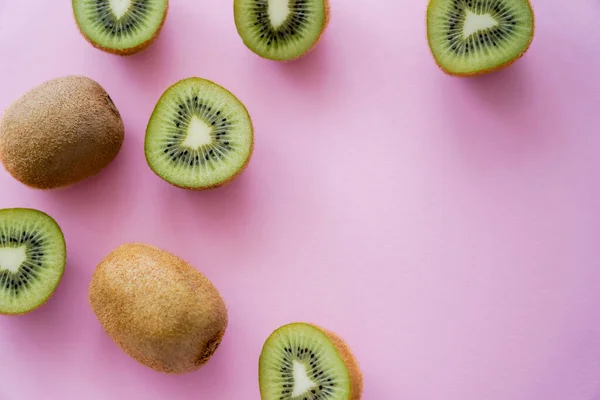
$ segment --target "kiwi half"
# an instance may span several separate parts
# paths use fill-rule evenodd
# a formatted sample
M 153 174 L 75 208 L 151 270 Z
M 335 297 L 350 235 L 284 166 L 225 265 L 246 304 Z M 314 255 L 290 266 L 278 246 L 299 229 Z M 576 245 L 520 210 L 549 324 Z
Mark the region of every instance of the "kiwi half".
M 360 400 L 363 390 L 362 375 L 357 362 L 347 345 L 337 335 L 314 325 L 303 323 L 292 323 L 277 329 L 265 342 L 259 360 L 259 383 L 262 400 Z
M 54 219 L 41 211 L 30 209 L 0 209 L 0 314 L 22 314 L 32 311 L 46 302 L 54 292 L 64 274 L 66 259 L 66 247 L 63 233 Z
M 137 53 L 145 49 L 155 41 L 159 34 L 166 19 L 168 7 L 168 0 L 72 0 L 72 4 L 76 22 L 81 33 L 93 46 L 110 53 L 121 55 L 129 55 Z
M 239 34 L 247 47 L 261 57 L 274 60 L 290 60 L 298 58 L 306 54 L 317 45 L 329 22 L 330 14 L 329 0 L 234 0 L 234 7 L 235 23 Z
M 200 190 L 218 187 L 232 180 L 242 172 L 250 161 L 253 149 L 253 130 L 250 117 L 244 105 L 231 93 L 213 82 L 199 78 L 188 78 L 173 85 L 163 94 L 153 112 L 148 125 L 145 140 L 145 155 L 150 168 L 160 177 L 175 186 L 188 189 Z
M 528 0 L 431 0 L 427 12 L 427 30 L 429 45 L 436 62 L 442 70 L 451 75 L 468 76 L 485 74 L 508 66 L 521 57 L 529 47 L 534 37 L 534 13 Z

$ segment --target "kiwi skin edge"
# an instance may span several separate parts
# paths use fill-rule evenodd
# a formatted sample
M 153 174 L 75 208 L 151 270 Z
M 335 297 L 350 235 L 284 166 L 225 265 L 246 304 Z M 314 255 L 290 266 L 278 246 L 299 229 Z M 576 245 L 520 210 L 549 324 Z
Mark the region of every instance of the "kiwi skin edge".
M 469 73 L 458 73 L 447 70 L 444 66 L 443 67 L 432 52 L 433 57 L 436 63 L 441 70 L 448 75 L 458 77 L 474 77 L 483 75 L 495 72 L 504 69 L 508 67 L 523 57 L 530 47 L 533 41 L 535 34 L 535 13 L 530 1 L 528 0 L 527 2 L 533 16 L 532 21 L 533 21 L 532 32 L 531 37 L 527 45 L 520 54 L 516 57 L 496 67 L 473 72 Z M 427 21 L 430 10 L 431 4 L 434 0 L 429 0 L 429 4 L 427 9 L 426 20 Z M 429 30 L 428 28 L 427 31 L 428 44 L 430 43 Z M 431 52 L 431 47 L 429 44 L 428 46 Z
M 231 182 L 243 173 L 247 167 L 253 155 L 254 149 L 254 129 L 250 115 L 244 103 L 243 103 L 231 92 L 215 82 L 202 78 L 186 78 L 174 83 L 170 87 L 177 85 L 178 83 L 192 79 L 200 79 L 204 81 L 207 81 L 221 88 L 229 93 L 240 102 L 250 122 L 251 128 L 251 140 L 250 151 L 245 162 L 234 175 L 223 181 L 209 186 L 193 187 L 187 187 L 170 182 L 162 178 L 150 165 L 146 151 L 145 156 L 148 165 L 157 176 L 171 185 L 181 189 L 197 191 L 202 191 L 216 189 L 225 185 Z M 156 104 L 159 104 L 168 90 L 167 88 Z M 155 111 L 152 112 L 151 118 Z
M 295 61 L 300 59 L 312 52 L 321 40 L 330 22 L 331 18 L 331 9 L 330 0 L 324 0 L 324 5 L 325 15 L 323 27 L 318 37 L 313 44 L 308 50 L 301 54 L 297 56 L 290 59 L 284 60 L 278 60 L 280 59 L 275 60 L 261 55 L 255 52 L 259 57 L 270 60 L 278 61 L 284 63 Z M 234 4 L 234 13 L 235 11 L 235 2 Z
M 282 326 L 272 333 L 273 334 L 278 330 L 286 326 L 300 324 L 310 326 L 320 331 L 327 336 L 342 359 L 347 369 L 350 380 L 350 391 L 348 400 L 360 400 L 362 397 L 364 388 L 362 372 L 361 371 L 357 360 L 344 340 L 334 333 L 314 324 L 308 323 L 297 322 Z
M 348 400 L 360 400 L 363 393 L 363 380 L 362 373 L 359 367 L 358 362 L 347 344 L 339 336 L 332 332 L 312 324 L 310 325 L 320 330 L 327 335 L 332 342 L 347 367 L 350 378 L 351 385 L 350 386 L 350 395 Z
M 91 40 L 88 36 L 84 34 L 77 22 L 76 25 L 81 35 L 94 47 L 105 52 L 112 54 L 123 56 L 128 56 L 136 54 L 146 49 L 155 42 L 159 35 L 166 21 L 169 6 L 169 2 L 167 0 L 165 7 L 165 11 L 161 22 L 154 35 L 150 39 L 143 43 L 137 46 L 132 48 L 122 49 L 111 49 L 103 47 Z M 76 0 L 72 0 L 73 2 Z
M 298 60 L 302 58 L 312 52 L 321 40 L 329 24 L 331 17 L 331 6 L 329 0 L 324 0 L 324 4 L 325 16 L 323 27 L 318 37 L 313 44 L 307 51 L 300 55 L 289 60 L 283 61 L 288 62 Z
M 4 313 L 0 312 L 0 315 L 7 316 L 16 316 L 28 314 L 38 309 L 47 303 L 51 299 L 58 288 L 62 280 L 66 268 L 63 268 L 62 272 L 60 276 L 57 284 L 54 290 L 41 302 L 36 306 L 30 310 L 18 313 Z M 54 218 L 50 216 L 42 211 L 36 209 L 20 208 L 14 208 L 11 210 L 20 211 L 18 210 L 29 211 L 34 211 L 50 218 L 51 222 L 56 225 L 63 236 L 63 247 L 65 255 L 65 263 L 66 265 L 67 252 L 66 241 L 64 237 L 64 233 Z

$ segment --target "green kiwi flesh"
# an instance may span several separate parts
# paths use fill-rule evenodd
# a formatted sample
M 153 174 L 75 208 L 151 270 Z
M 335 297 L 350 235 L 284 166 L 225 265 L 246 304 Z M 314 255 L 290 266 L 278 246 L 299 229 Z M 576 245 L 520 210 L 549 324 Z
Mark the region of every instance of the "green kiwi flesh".
M 259 383 L 262 400 L 344 400 L 360 398 L 352 395 L 352 380 L 350 372 L 342 357 L 331 338 L 326 332 L 315 326 L 303 323 L 292 323 L 279 328 L 268 338 L 263 347 L 259 361 Z
M 155 108 L 148 124 L 145 140 L 145 155 L 150 168 L 161 178 L 175 186 L 188 189 L 201 190 L 220 186 L 232 180 L 244 170 L 250 159 L 253 148 L 253 131 L 250 117 L 244 105 L 232 94 L 217 84 L 201 78 L 188 78 L 173 85 L 162 95 Z
M 238 32 L 246 46 L 261 57 L 274 60 L 289 60 L 297 58 L 308 52 L 319 40 L 327 25 L 329 9 L 328 0 L 234 0 L 234 11 L 235 21 Z
M 72 0 L 72 4 L 76 22 L 82 34 L 95 46 L 112 53 L 121 54 L 132 54 L 143 49 L 157 37 L 165 20 L 168 6 L 168 0 Z
M 468 76 L 494 71 L 510 64 L 523 55 L 529 47 L 534 35 L 534 15 L 528 0 L 431 0 L 427 11 L 427 27 L 429 46 L 438 65 L 449 74 Z
M 0 214 L 0 314 L 22 314 L 32 311 L 46 302 L 52 295 L 59 283 L 64 273 L 66 260 L 66 248 L 63 233 L 55 220 L 43 212 L 31 209 L 1 209 Z

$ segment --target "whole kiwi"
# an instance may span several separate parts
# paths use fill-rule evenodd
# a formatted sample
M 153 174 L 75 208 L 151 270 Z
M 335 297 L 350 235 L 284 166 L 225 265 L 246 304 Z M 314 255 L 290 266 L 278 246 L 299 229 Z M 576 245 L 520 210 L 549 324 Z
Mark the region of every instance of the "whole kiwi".
M 181 258 L 155 247 L 144 244 L 134 243 L 120 246 L 105 258 L 95 270 L 89 289 L 89 299 L 91 307 L 104 329 L 123 351 L 142 364 L 157 371 L 172 374 L 181 374 L 197 370 L 211 358 L 223 338 L 228 322 L 227 310 L 224 302 L 218 291 L 208 279 Z
M 48 81 L 36 87 L 14 102 L 5 112 L 0 123 L 0 159 L 9 173 L 17 180 L 30 187 L 38 189 L 51 189 L 68 186 L 97 174 L 115 159 L 121 148 L 124 138 L 124 125 L 120 114 L 108 94 L 97 82 L 82 76 L 67 76 Z

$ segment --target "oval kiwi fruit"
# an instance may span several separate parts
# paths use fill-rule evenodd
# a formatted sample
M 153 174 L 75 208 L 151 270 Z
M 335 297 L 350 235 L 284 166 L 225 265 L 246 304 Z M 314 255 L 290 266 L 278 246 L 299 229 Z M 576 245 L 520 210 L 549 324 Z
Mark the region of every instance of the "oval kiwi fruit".
M 167 16 L 168 8 L 168 0 L 72 0 L 73 11 L 78 28 L 87 41 L 97 48 L 109 53 L 120 55 L 131 55 L 142 51 L 152 44 L 159 36 Z
M 259 383 L 262 400 L 359 400 L 363 392 L 363 378 L 357 361 L 349 348 L 342 339 L 335 334 L 315 325 L 304 323 L 293 323 L 281 327 L 271 334 L 264 344 L 259 361 Z
M 534 32 L 534 13 L 528 0 L 430 0 L 427 15 L 427 30 L 429 45 L 436 62 L 441 69 L 448 74 L 458 76 L 471 76 L 489 73 L 507 67 L 525 54 L 533 40 Z
M 0 314 L 8 315 L 28 313 L 43 305 L 53 294 L 61 280 L 65 269 L 66 259 L 66 246 L 62 231 L 54 219 L 48 215 L 38 210 L 21 208 L 0 209 Z
M 329 0 L 234 0 L 234 14 L 237 30 L 244 43 L 248 48 L 261 57 L 273 60 L 287 61 L 299 58 L 310 52 L 319 42 L 328 25 L 330 18 L 330 7 Z
M 79 76 L 68 76 L 46 82 L 30 91 L 12 104 L 6 111 L 0 123 L 0 159 L 9 173 L 16 179 L 28 186 L 38 189 L 52 189 L 73 184 L 97 174 L 118 155 L 124 139 L 124 125 L 119 113 L 106 91 L 96 82 L 88 78 Z
M 197 370 L 211 358 L 223 338 L 228 322 L 227 310 L 224 302 L 218 291 L 208 279 L 181 258 L 152 246 L 135 243 L 121 246 L 108 255 L 98 266 L 94 273 L 89 289 L 89 299 L 91 307 L 105 330 L 124 352 L 142 364 L 157 371 L 173 374 L 180 374 Z
M 252 123 L 246 107 L 232 94 L 222 87 L 210 81 L 199 78 L 188 78 L 173 85 L 162 95 L 155 108 L 148 124 L 145 139 L 145 155 L 150 168 L 162 179 L 175 186 L 187 189 L 199 190 L 216 188 L 229 182 L 241 174 L 249 163 L 253 150 L 254 139 Z

